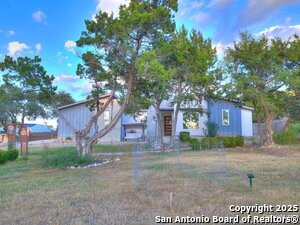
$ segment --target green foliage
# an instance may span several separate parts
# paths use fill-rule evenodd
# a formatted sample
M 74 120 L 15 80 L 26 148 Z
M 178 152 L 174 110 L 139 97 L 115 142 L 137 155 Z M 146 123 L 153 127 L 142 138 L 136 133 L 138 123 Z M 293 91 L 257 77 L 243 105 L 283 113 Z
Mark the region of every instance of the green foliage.
M 291 124 L 287 130 L 283 132 L 273 133 L 273 138 L 276 144 L 282 144 L 280 145 L 290 144 L 294 144 L 298 142 L 300 142 L 299 136 L 300 134 L 300 125 L 299 123 L 297 124 Z
M 1 96 L 0 114 L 3 114 L 0 119 L 16 123 L 19 117 L 22 123 L 25 118 L 32 120 L 36 119 L 37 117 L 41 117 L 45 118 L 49 116 L 48 114 L 47 107 L 51 102 L 51 96 L 55 94 L 56 88 L 52 84 L 55 77 L 48 75 L 41 64 L 41 59 L 37 56 L 33 58 L 25 57 L 19 57 L 16 59 L 6 55 L 4 59 L 0 64 L 0 69 L 3 73 L 0 89 L 2 97 Z
M 6 151 L 0 150 L 0 164 L 3 164 L 7 162 L 8 160 L 8 153 L 7 155 Z
M 88 164 L 92 162 L 93 158 L 90 156 L 86 156 L 82 157 L 78 155 L 75 149 L 71 148 L 60 148 L 58 149 L 54 149 L 48 150 L 42 154 L 42 164 L 45 166 L 51 167 L 64 168 L 70 166 L 83 166 Z
M 221 141 L 217 138 L 219 137 L 206 137 L 198 139 L 196 138 L 190 138 L 189 142 L 189 146 L 190 146 L 192 150 L 197 150 L 212 149 L 216 149 L 220 147 L 221 147 Z
M 278 37 L 270 40 L 265 36 L 256 37 L 246 32 L 240 34 L 240 38 L 239 42 L 234 43 L 233 47 L 228 48 L 226 52 L 225 59 L 227 72 L 231 77 L 231 82 L 224 86 L 227 93 L 227 98 L 237 100 L 242 104 L 248 101 L 254 104 L 256 113 L 264 112 L 265 121 L 270 121 L 274 118 L 287 115 L 294 118 L 296 120 L 299 114 L 299 96 L 300 84 L 299 80 L 300 40 L 298 35 L 285 41 Z M 267 123 L 266 136 L 266 143 L 269 145 L 273 143 L 271 132 L 270 123 Z
M 189 141 L 190 137 L 190 133 L 188 132 L 182 131 L 184 132 L 180 132 L 179 135 L 179 140 L 184 143 Z
M 8 160 L 9 161 L 13 161 L 17 159 L 19 155 L 19 151 L 17 149 L 13 149 L 11 150 L 7 150 L 6 152 Z
M 195 138 L 190 138 L 189 141 L 189 145 L 193 151 L 201 150 L 202 148 L 201 144 L 199 140 Z
M 215 149 L 220 148 L 222 143 L 223 143 L 224 148 L 229 148 L 238 147 L 236 146 L 242 147 L 244 144 L 244 138 L 241 136 L 218 136 L 216 137 L 207 137 L 196 139 L 198 138 L 190 138 L 189 141 L 189 146 L 190 146 L 192 150 L 198 150 L 211 149 Z
M 220 147 L 220 140 L 216 137 L 203 137 L 205 138 L 201 138 L 200 140 L 203 148 L 206 149 L 216 148 Z
M 236 136 L 236 146 L 243 147 L 244 145 L 244 137 L 242 136 Z
M 203 129 L 203 131 L 206 137 L 214 137 L 218 134 L 217 133 L 219 127 L 217 123 L 210 121 L 205 121 L 205 123 L 204 123 L 206 127 L 206 129 Z
M 223 141 L 223 144 L 225 148 L 230 148 L 240 146 L 238 147 L 243 147 L 244 143 L 244 139 L 243 136 L 218 136 L 217 138 L 222 141 Z
M 236 140 L 236 137 L 234 136 L 218 136 L 218 139 L 224 142 L 223 143 L 224 148 L 228 148 L 235 147 L 237 146 Z

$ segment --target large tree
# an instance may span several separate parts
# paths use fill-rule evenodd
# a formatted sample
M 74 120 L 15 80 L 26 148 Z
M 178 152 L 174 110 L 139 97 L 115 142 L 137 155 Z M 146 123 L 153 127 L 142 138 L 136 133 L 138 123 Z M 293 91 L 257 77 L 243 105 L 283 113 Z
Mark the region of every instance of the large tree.
M 41 64 L 41 59 L 37 56 L 33 58 L 25 57 L 19 57 L 15 59 L 10 56 L 5 56 L 4 60 L 0 64 L 0 69 L 2 72 L 3 81 L 0 87 L 1 91 L 1 111 L 5 111 L 4 115 L 6 122 L 18 123 L 24 124 L 25 117 L 26 119 L 33 120 L 39 117 L 43 117 L 45 118 L 50 115 L 46 109 L 50 102 L 50 96 L 54 94 L 56 89 L 52 84 L 54 77 L 48 75 Z
M 138 77 L 137 82 L 138 88 L 134 89 L 139 95 L 139 99 L 137 99 L 136 103 L 145 103 L 140 105 L 144 108 L 148 108 L 150 104 L 154 107 L 156 116 L 156 144 L 155 148 L 159 149 L 163 149 L 163 118 L 161 110 L 161 105 L 164 100 L 169 100 L 172 94 L 171 89 L 171 70 L 166 69 L 166 66 L 161 63 L 162 57 L 155 50 L 148 52 L 144 53 L 138 61 Z
M 210 97 L 214 98 L 216 96 L 218 87 L 218 82 L 221 78 L 216 65 L 217 58 L 216 51 L 213 47 L 210 39 L 204 38 L 202 34 L 195 30 L 188 32 L 184 26 L 176 32 L 169 43 L 166 43 L 161 49 L 165 56 L 164 64 L 172 71 L 172 78 L 171 82 L 172 90 L 172 100 L 175 107 L 175 111 L 173 120 L 172 135 L 172 140 L 174 141 L 179 110 L 184 104 L 192 110 L 194 110 L 201 114 L 207 113 L 203 107 L 202 101 Z
M 77 42 L 77 46 L 82 48 L 86 52 L 82 54 L 83 63 L 77 66 L 77 73 L 81 78 L 85 78 L 94 82 L 94 89 L 89 97 L 94 99 L 89 107 L 95 111 L 94 115 L 82 130 L 78 130 L 69 123 L 76 135 L 76 142 L 78 153 L 82 155 L 88 154 L 92 151 L 92 147 L 94 143 L 105 135 L 114 127 L 129 103 L 137 74 L 136 62 L 145 48 L 150 49 L 155 45 L 157 37 L 167 35 L 175 30 L 175 25 L 172 12 L 177 10 L 177 0 L 148 1 L 132 0 L 128 6 L 122 5 L 119 10 L 119 15 L 116 17 L 101 11 L 97 14 L 94 20 L 86 20 L 86 31 L 83 31 L 81 37 Z M 89 136 L 90 130 L 100 116 L 112 101 L 116 91 L 124 94 L 121 106 L 108 125 L 101 128 Z M 104 104 L 99 104 L 99 95 L 104 92 L 111 93 Z M 61 119 L 67 120 L 60 115 Z
M 263 36 L 259 37 L 255 37 L 246 32 L 240 34 L 240 40 L 234 43 L 233 47 L 227 49 L 225 59 L 228 71 L 231 77 L 231 91 L 235 94 L 235 98 L 242 102 L 249 101 L 253 102 L 257 112 L 263 111 L 265 117 L 266 129 L 266 145 L 269 146 L 273 145 L 271 122 L 274 118 L 285 115 L 285 112 L 291 102 L 291 96 L 289 91 L 295 91 L 299 87 L 295 81 L 299 78 L 299 72 L 297 75 L 297 70 L 299 70 L 299 62 L 293 62 L 289 54 L 290 51 L 295 52 L 290 48 L 300 41 L 296 37 L 294 45 L 290 39 L 284 42 L 281 38 L 269 39 Z

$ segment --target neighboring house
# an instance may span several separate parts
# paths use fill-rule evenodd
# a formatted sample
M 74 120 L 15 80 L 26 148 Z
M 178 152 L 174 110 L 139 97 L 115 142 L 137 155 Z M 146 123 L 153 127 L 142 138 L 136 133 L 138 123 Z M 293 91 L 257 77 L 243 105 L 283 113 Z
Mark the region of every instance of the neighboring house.
M 47 126 L 45 125 L 39 124 L 35 124 L 31 123 L 33 124 L 24 124 L 24 128 L 25 126 L 29 131 L 29 141 L 35 141 L 40 140 L 53 139 L 57 138 L 56 132 L 55 132 Z M 3 127 L 0 127 L 0 142 L 7 142 L 7 132 L 5 132 Z M 17 138 L 19 135 L 19 126 L 17 126 L 16 128 L 16 132 Z
M 218 135 L 225 135 L 230 136 L 234 135 L 251 136 L 253 135 L 252 121 L 252 113 L 253 109 L 249 107 L 240 107 L 232 102 L 227 101 L 213 102 L 202 101 L 202 107 L 208 112 L 201 115 L 197 112 L 193 112 L 195 108 L 184 107 L 183 106 L 179 112 L 176 132 L 177 136 L 181 131 L 189 131 L 192 136 L 204 136 L 203 129 L 206 128 L 204 124 L 207 120 L 217 123 L 219 127 L 218 131 Z M 157 121 L 154 107 L 150 107 L 149 109 L 143 110 L 140 116 L 135 117 L 124 113 L 114 128 L 106 135 L 100 141 L 124 141 L 132 139 L 157 136 Z M 76 129 L 83 129 L 91 117 L 95 113 L 90 111 L 86 105 L 87 101 L 83 101 L 60 107 L 59 109 L 64 118 L 70 122 Z M 163 128 L 164 136 L 170 136 L 173 128 L 172 124 L 174 111 L 174 108 L 169 101 L 163 101 L 160 109 L 163 116 Z M 120 108 L 119 102 L 115 98 L 97 121 L 97 125 L 99 130 L 109 123 Z M 58 137 L 69 137 L 74 138 L 75 136 L 71 128 L 67 125 L 63 119 L 59 118 L 58 125 Z M 100 102 L 104 102 L 108 95 L 105 95 L 100 98 Z M 90 135 L 95 131 L 95 125 L 91 130 Z

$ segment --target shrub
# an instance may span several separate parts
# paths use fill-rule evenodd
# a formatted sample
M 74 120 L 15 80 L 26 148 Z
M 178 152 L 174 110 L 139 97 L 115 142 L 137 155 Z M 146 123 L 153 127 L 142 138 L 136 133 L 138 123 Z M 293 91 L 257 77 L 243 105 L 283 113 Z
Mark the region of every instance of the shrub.
M 283 144 L 281 145 L 288 144 L 293 144 L 298 142 L 297 138 L 300 133 L 300 125 L 299 123 L 297 124 L 291 124 L 287 130 L 283 132 L 278 133 L 280 132 L 273 133 L 273 139 L 276 144 Z
M 45 166 L 63 168 L 70 166 L 82 166 L 90 164 L 93 160 L 94 159 L 90 156 L 86 156 L 82 157 L 78 155 L 76 150 L 73 148 L 58 148 L 60 149 L 55 149 L 49 150 L 43 153 L 42 157 L 42 161 Z
M 223 146 L 226 148 L 236 147 L 238 146 L 242 147 L 244 144 L 244 138 L 241 136 L 221 136 L 217 137 L 219 140 L 223 141 Z
M 7 155 L 6 151 L 0 150 L 0 164 L 3 164 L 8 161 L 8 153 Z
M 219 125 L 214 122 L 208 121 L 205 122 L 206 129 L 203 129 L 203 131 L 206 137 L 214 137 L 218 134 L 217 133 L 219 127 L 217 126 Z
M 7 150 L 6 154 L 7 154 L 8 161 L 13 161 L 17 159 L 19 155 L 19 151 L 15 149 L 11 149 L 13 150 Z
M 190 138 L 189 141 L 189 145 L 193 151 L 200 150 L 201 150 L 201 143 L 198 139 L 194 138 Z
M 243 147 L 244 145 L 244 140 L 243 136 L 237 136 L 235 137 L 236 139 L 236 146 Z
M 179 134 L 179 138 L 181 142 L 189 142 L 190 137 L 190 133 L 188 132 L 180 132 Z

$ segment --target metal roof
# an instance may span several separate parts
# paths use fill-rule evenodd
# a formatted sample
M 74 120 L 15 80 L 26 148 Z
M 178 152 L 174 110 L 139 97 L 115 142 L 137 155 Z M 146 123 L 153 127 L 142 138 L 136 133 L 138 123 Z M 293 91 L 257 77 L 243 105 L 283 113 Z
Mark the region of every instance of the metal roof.
M 59 110 L 75 106 L 86 103 L 90 101 L 92 101 L 95 99 L 87 99 L 85 100 L 79 101 L 75 103 L 70 104 L 63 106 L 62 106 L 58 108 Z M 107 95 L 103 95 L 98 98 L 100 99 L 105 98 L 110 96 L 110 94 L 105 94 Z M 115 96 L 114 98 L 116 98 Z

